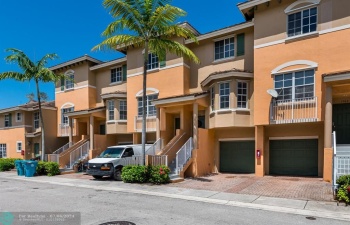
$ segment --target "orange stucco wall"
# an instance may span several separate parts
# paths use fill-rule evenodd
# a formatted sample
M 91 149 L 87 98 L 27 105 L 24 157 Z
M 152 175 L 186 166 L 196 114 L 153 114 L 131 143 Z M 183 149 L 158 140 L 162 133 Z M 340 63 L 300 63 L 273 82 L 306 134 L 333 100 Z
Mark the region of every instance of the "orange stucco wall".
M 255 89 L 255 103 L 254 108 L 255 112 L 254 121 L 254 125 L 262 125 L 269 124 L 269 109 L 271 97 L 266 91 L 270 89 L 274 88 L 274 76 L 270 74 L 272 70 L 285 63 L 296 60 L 309 60 L 318 63 L 318 66 L 315 71 L 315 95 L 318 99 L 318 116 L 319 120 L 323 120 L 323 112 L 322 108 L 323 98 L 322 74 L 330 72 L 345 70 L 350 70 L 350 64 L 347 62 L 350 56 L 350 39 L 348 38 L 350 34 L 350 29 L 324 34 L 317 37 L 313 37 L 302 40 L 261 48 L 255 50 L 255 68 L 254 66 L 255 74 Z
M 22 157 L 21 152 L 17 152 L 16 150 L 17 146 L 17 141 L 21 141 L 22 143 L 22 147 L 25 151 L 25 143 L 26 145 L 25 138 L 25 128 L 23 127 L 19 128 L 14 128 L 4 129 L 0 130 L 0 144 L 6 144 L 7 152 L 7 158 L 23 158 L 23 155 Z

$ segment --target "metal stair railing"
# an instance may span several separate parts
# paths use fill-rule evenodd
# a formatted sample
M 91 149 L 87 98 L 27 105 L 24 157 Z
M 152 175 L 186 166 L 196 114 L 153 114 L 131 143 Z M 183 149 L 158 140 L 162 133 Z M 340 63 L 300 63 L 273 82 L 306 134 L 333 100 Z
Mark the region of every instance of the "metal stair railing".
M 191 136 L 188 140 L 180 149 L 176 154 L 176 167 L 175 172 L 176 174 L 180 174 L 181 171 L 188 161 L 192 156 L 193 144 L 193 140 Z
M 72 169 L 74 164 L 78 161 L 81 160 L 85 159 L 88 156 L 90 147 L 90 142 L 88 141 L 76 149 L 74 150 L 70 153 L 70 161 L 68 166 L 67 164 L 67 168 Z

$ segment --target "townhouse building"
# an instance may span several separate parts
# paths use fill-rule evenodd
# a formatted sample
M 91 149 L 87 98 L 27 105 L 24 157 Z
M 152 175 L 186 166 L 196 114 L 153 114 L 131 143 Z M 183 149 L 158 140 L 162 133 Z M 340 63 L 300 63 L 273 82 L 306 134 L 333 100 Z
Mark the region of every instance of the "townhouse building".
M 153 53 L 149 54 L 147 85 L 147 119 L 146 123 L 147 143 L 155 144 L 147 154 L 159 157 L 165 156 L 166 163 L 181 176 L 199 176 L 213 172 L 254 173 L 258 176 L 269 175 L 318 176 L 327 181 L 332 180 L 333 145 L 345 152 L 350 152 L 349 120 L 350 66 L 347 62 L 350 55 L 350 42 L 348 38 L 350 31 L 350 2 L 343 0 L 251 0 L 238 5 L 245 22 L 203 34 L 187 23 L 182 24 L 193 31 L 198 40 L 198 44 L 190 40 L 176 39 L 192 50 L 202 62 L 198 65 L 185 58 L 170 54 L 161 60 Z M 50 70 L 67 75 L 70 79 L 62 80 L 55 86 L 55 106 L 57 110 L 55 126 L 57 139 L 64 145 L 48 158 L 60 161 L 61 167 L 71 167 L 75 160 L 83 156 L 92 158 L 111 145 L 141 143 L 142 111 L 142 97 L 143 49 L 127 46 L 115 49 L 123 53 L 124 57 L 107 62 L 103 62 L 86 55 L 55 66 Z M 337 131 L 333 141 L 332 131 Z
M 41 156 L 41 122 L 39 119 L 38 103 L 34 101 L 29 101 L 28 103 L 17 106 L 0 110 L 0 158 L 17 158 L 30 159 L 36 157 Z M 54 101 L 42 103 L 42 111 L 44 119 L 44 123 L 46 126 L 46 137 L 45 141 L 46 153 L 51 153 L 58 148 L 61 143 L 56 139 L 56 109 Z

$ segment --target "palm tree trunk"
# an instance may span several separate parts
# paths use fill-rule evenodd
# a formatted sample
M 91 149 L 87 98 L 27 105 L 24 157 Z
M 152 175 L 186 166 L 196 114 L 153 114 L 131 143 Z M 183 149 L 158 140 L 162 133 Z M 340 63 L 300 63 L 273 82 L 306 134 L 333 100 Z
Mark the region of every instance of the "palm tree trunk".
M 142 159 L 143 165 L 146 165 L 145 155 L 146 153 L 145 149 L 146 141 L 146 117 L 147 113 L 146 109 L 147 105 L 146 106 L 147 100 L 146 92 L 147 80 L 147 73 L 148 55 L 148 42 L 146 39 L 145 43 L 144 62 L 143 81 L 143 85 L 142 108 Z
M 42 151 L 41 156 L 41 161 L 44 161 L 45 153 L 45 138 L 44 125 L 44 121 L 42 115 L 41 100 L 40 95 L 39 84 L 37 78 L 35 81 L 36 85 L 37 93 L 39 108 L 39 116 L 41 124 L 41 147 Z

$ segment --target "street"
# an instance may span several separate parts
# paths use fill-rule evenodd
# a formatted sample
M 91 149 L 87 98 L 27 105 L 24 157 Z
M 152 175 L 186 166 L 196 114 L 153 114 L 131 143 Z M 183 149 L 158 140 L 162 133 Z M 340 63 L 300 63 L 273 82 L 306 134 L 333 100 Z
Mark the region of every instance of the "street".
M 318 218 L 314 220 L 307 219 L 306 216 L 260 210 L 216 204 L 154 196 L 105 190 L 73 187 L 57 185 L 46 183 L 38 183 L 27 181 L 6 179 L 0 178 L 0 212 L 81 212 L 82 225 L 96 225 L 111 221 L 128 221 L 138 225 L 145 224 L 233 224 L 241 225 L 248 224 L 265 224 L 272 225 L 289 224 L 293 225 L 300 224 L 315 224 L 319 225 L 326 224 L 338 225 L 343 224 L 349 224 L 349 222 Z M 117 187 L 119 182 L 114 182 Z

